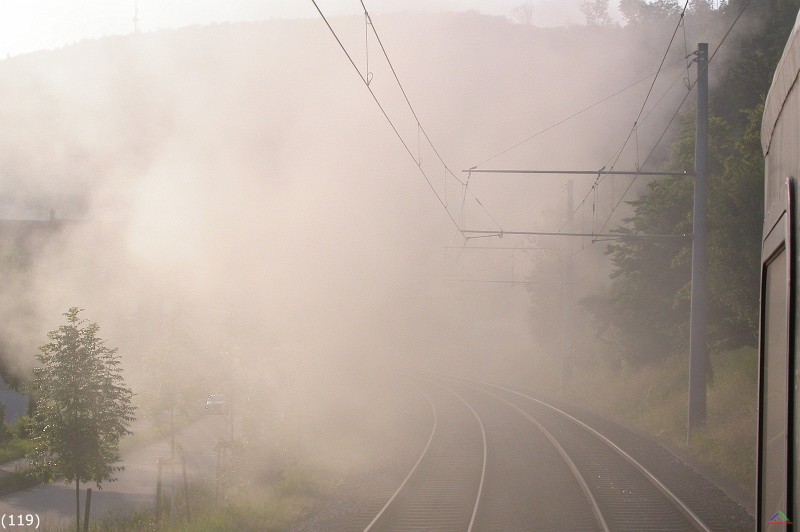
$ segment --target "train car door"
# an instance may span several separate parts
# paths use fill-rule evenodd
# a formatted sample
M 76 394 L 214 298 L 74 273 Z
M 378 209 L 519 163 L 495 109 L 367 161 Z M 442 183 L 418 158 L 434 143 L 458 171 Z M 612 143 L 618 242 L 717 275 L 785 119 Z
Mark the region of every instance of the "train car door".
M 797 410 L 794 406 L 795 386 L 793 353 L 795 324 L 793 319 L 794 301 L 793 295 L 794 246 L 792 242 L 793 182 L 787 181 L 787 205 L 762 242 L 761 301 L 761 328 L 759 368 L 759 393 L 758 510 L 758 530 L 776 530 L 785 529 L 797 510 L 793 502 L 793 480 L 797 478 L 792 451 L 798 447 L 790 421 L 794 421 Z

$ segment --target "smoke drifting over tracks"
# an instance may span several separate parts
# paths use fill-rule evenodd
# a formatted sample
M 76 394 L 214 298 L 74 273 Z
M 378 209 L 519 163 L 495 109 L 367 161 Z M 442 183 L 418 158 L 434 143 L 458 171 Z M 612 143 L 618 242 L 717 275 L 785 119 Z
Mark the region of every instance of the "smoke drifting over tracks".
M 369 501 L 344 520 L 349 530 L 519 530 L 542 529 L 597 530 L 704 530 L 748 527 L 749 522 L 745 512 L 709 489 L 710 485 L 695 474 L 693 478 L 674 464 L 679 462 L 662 448 L 597 417 L 591 420 L 619 442 L 617 449 L 607 438 L 567 412 L 516 391 L 472 381 L 438 375 L 432 379 L 407 377 L 414 383 L 406 391 L 426 397 L 430 409 L 418 411 L 427 421 L 427 431 L 417 430 L 416 456 L 403 468 L 395 468 L 395 483 L 384 477 L 385 490 L 372 492 Z M 630 454 L 652 460 L 660 451 L 674 459 L 672 467 L 658 469 L 659 481 Z M 677 482 L 681 485 L 677 495 L 669 495 Z M 678 471 L 678 477 L 671 476 L 669 470 Z

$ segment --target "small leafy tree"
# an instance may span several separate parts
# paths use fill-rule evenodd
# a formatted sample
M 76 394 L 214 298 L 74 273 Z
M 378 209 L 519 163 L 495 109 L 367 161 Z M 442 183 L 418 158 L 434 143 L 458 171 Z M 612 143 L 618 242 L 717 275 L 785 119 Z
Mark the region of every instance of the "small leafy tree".
M 511 14 L 512 18 L 517 22 L 522 24 L 529 25 L 529 26 L 533 24 L 533 20 L 534 8 L 531 2 L 525 2 L 517 6 L 512 9 Z
M 132 392 L 123 381 L 117 349 L 108 348 L 98 334 L 99 326 L 78 317 L 82 309 L 73 306 L 64 314 L 67 323 L 48 333 L 49 343 L 41 347 L 36 357 L 41 366 L 34 373 L 33 386 L 38 403 L 34 418 L 35 449 L 30 457 L 34 470 L 45 480 L 63 478 L 68 484 L 74 481 L 76 492 L 76 522 L 80 530 L 80 483 L 94 481 L 99 489 L 102 481 L 115 481 L 114 474 L 122 469 L 118 448 L 120 438 L 129 433 L 128 426 L 134 419 L 134 408 L 131 403 Z
M 661 21 L 670 20 L 680 13 L 681 7 L 677 4 L 676 0 L 620 0 L 618 8 L 629 24 L 648 23 L 656 23 Z
M 608 12 L 609 4 L 609 0 L 584 0 L 581 5 L 581 9 L 585 16 L 588 26 L 610 26 L 614 24 Z

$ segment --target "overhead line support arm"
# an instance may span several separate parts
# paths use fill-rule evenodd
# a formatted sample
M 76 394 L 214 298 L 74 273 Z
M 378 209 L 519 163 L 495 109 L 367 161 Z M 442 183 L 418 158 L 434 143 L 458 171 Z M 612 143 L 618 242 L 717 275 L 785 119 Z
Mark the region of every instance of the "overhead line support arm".
M 594 176 L 601 175 L 626 175 L 649 176 L 694 177 L 694 173 L 686 172 L 658 172 L 628 171 L 604 170 L 600 171 L 594 170 L 525 170 L 503 169 L 470 169 L 466 170 L 462 170 L 462 173 L 486 173 L 509 174 L 547 174 L 570 175 L 590 175 Z
M 611 238 L 629 239 L 648 238 L 692 238 L 692 234 L 675 234 L 659 235 L 637 234 L 613 233 L 590 233 L 556 232 L 522 231 L 507 231 L 475 230 L 463 229 L 462 234 L 477 234 L 501 236 L 502 235 L 525 235 L 548 236 Z

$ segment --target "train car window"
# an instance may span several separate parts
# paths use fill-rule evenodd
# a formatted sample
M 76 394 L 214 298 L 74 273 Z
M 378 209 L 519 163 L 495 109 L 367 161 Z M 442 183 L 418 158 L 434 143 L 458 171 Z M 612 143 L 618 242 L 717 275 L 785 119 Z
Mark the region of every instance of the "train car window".
M 762 381 L 763 410 L 761 459 L 763 484 L 761 526 L 766 529 L 770 518 L 777 512 L 787 512 L 787 448 L 788 396 L 787 317 L 787 284 L 788 264 L 785 250 L 781 250 L 767 265 L 765 273 L 764 315 L 765 325 L 763 344 L 764 351 Z

